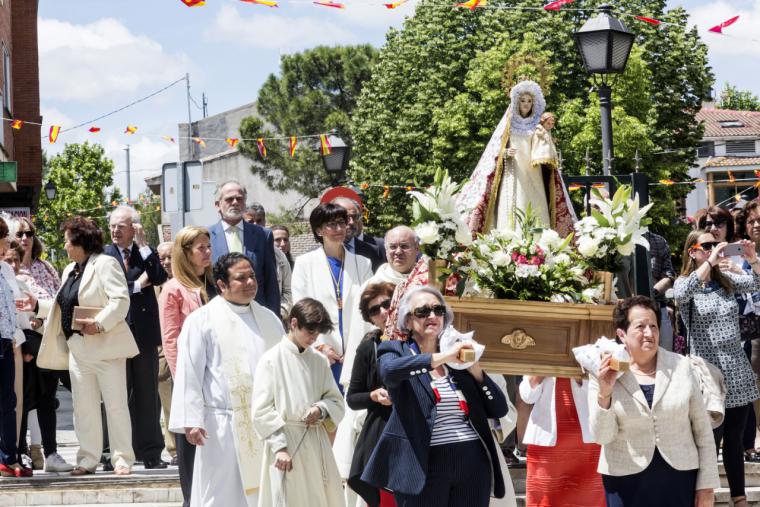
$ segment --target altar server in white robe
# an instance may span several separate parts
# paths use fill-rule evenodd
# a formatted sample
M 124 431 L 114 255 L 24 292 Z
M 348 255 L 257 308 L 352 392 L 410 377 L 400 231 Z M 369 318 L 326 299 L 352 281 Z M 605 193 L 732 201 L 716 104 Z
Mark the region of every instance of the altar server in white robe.
M 261 357 L 282 339 L 284 332 L 280 317 L 254 301 L 257 288 L 254 270 L 250 260 L 239 252 L 221 256 L 213 268 L 219 296 L 187 317 L 178 340 L 178 356 L 170 419 L 170 431 L 184 433 L 190 443 L 197 446 L 192 483 L 190 507 L 255 507 L 258 503 L 259 482 L 261 474 L 262 446 L 253 429 L 251 406 L 254 376 Z
M 345 410 L 343 398 L 336 385 L 327 359 L 311 347 L 321 333 L 329 332 L 333 326 L 328 312 L 320 302 L 310 298 L 305 298 L 296 303 L 290 312 L 290 331 L 277 346 L 265 353 L 256 371 L 253 395 L 253 420 L 256 433 L 265 441 L 259 507 L 345 507 L 340 475 L 329 441 L 328 431 L 333 431 L 343 416 Z

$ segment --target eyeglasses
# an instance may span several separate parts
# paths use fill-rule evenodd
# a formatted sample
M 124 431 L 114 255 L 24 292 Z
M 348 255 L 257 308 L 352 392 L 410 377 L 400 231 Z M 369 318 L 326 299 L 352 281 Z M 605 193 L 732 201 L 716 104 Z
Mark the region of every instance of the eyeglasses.
M 701 243 L 696 243 L 691 249 L 702 250 L 706 252 L 710 251 L 720 243 L 717 242 L 705 242 Z
M 398 249 L 402 251 L 407 251 L 411 250 L 412 246 L 411 244 L 405 243 L 402 243 L 398 244 L 388 244 L 387 247 L 388 251 L 393 251 Z
M 438 305 L 430 306 L 428 305 L 416 308 L 412 312 L 413 315 L 418 318 L 426 318 L 431 315 L 431 312 L 437 316 L 444 316 L 446 313 L 446 307 L 440 304 Z
M 35 235 L 34 231 L 28 230 L 26 231 L 17 231 L 16 234 L 16 238 L 21 239 L 24 235 L 28 238 L 33 238 Z
M 368 315 L 372 317 L 380 313 L 381 309 L 386 309 L 387 311 L 390 307 L 391 303 L 390 299 L 387 299 L 382 302 L 376 305 L 372 306 L 368 308 Z
M 760 225 L 760 218 L 755 218 L 753 219 L 747 219 L 746 224 L 747 225 L 749 226 Z
M 717 228 L 721 228 L 726 226 L 728 222 L 724 219 L 716 219 L 718 220 L 710 221 L 705 221 L 704 225 L 705 229 L 709 229 L 713 227 Z
M 347 225 L 345 221 L 339 220 L 337 221 L 332 221 L 325 224 L 326 229 L 335 230 L 347 227 Z

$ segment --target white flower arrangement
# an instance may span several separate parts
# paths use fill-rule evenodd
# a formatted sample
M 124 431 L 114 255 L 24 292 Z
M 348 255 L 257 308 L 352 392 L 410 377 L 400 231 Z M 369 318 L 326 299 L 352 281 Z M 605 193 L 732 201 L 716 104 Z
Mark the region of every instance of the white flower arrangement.
M 413 226 L 420 240 L 421 251 L 433 259 L 440 259 L 451 260 L 453 256 L 472 243 L 472 236 L 468 227 L 461 218 L 461 213 L 456 206 L 457 194 L 463 185 L 454 183 L 447 171 L 439 170 L 435 172 L 433 185 L 423 191 L 412 191 L 408 192 L 413 198 Z
M 575 224 L 576 247 L 579 254 L 595 271 L 619 271 L 623 257 L 633 254 L 637 244 L 649 249 L 649 244 L 643 235 L 648 230 L 647 226 L 652 221 L 645 216 L 654 203 L 640 208 L 638 194 L 631 198 L 632 190 L 631 185 L 620 185 L 612 199 L 604 197 L 598 189 L 592 187 L 592 192 L 595 198 L 590 200 L 592 208 L 591 215 L 583 218 Z

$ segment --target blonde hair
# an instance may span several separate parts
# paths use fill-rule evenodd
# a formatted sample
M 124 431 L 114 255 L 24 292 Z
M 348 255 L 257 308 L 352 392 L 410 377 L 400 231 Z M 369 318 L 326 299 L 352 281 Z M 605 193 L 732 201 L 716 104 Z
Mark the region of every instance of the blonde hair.
M 541 115 L 539 124 L 543 125 L 545 121 L 551 118 L 552 119 L 556 122 L 556 116 L 554 113 L 550 112 L 545 112 Z
M 190 251 L 195 240 L 201 236 L 205 236 L 210 240 L 210 233 L 205 227 L 193 226 L 186 226 L 178 232 L 172 247 L 171 258 L 171 262 L 173 277 L 177 279 L 184 287 L 191 289 L 200 289 L 202 299 L 205 304 L 208 300 L 208 295 L 206 291 L 206 281 L 210 280 L 213 281 L 213 275 L 211 265 L 205 268 L 202 281 L 196 273 L 195 268 L 190 258 Z
M 706 234 L 713 235 L 708 231 L 699 229 L 695 229 L 688 234 L 685 241 L 682 260 L 681 276 L 688 276 L 698 268 L 696 261 L 691 257 L 690 253 L 692 249 L 699 244 L 699 237 Z M 718 264 L 711 267 L 711 279 L 717 283 L 728 294 L 733 294 L 733 285 L 730 279 L 723 275 Z

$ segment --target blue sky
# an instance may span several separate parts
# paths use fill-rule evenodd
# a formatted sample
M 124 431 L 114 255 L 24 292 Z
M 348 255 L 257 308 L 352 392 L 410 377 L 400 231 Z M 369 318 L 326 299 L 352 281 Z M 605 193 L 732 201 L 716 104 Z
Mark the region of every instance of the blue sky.
M 365 0 L 340 11 L 311 5 L 310 0 L 285 0 L 278 10 L 233 0 L 208 0 L 205 7 L 187 8 L 177 0 L 41 0 L 39 10 L 41 105 L 44 122 L 71 126 L 108 112 L 156 90 L 190 72 L 192 97 L 200 104 L 203 91 L 208 97 L 210 115 L 253 101 L 265 77 L 278 70 L 279 56 L 318 45 L 361 43 L 382 44 L 388 26 L 400 26 L 404 16 L 412 14 L 415 0 L 393 11 Z M 62 134 L 56 146 L 43 145 L 51 155 L 62 149 L 64 142 L 99 141 L 117 164 L 116 184 L 125 189 L 125 145 L 131 144 L 133 197 L 144 187 L 143 177 L 157 173 L 162 163 L 176 159 L 177 148 L 160 138 L 165 134 L 176 136 L 176 123 L 188 121 L 184 82 L 142 104 L 97 123 L 103 132 L 93 136 L 86 128 Z M 726 81 L 760 94 L 760 0 L 671 0 L 671 6 L 683 5 L 701 31 L 739 13 L 742 17 L 723 37 L 705 33 L 719 90 Z M 140 127 L 133 137 L 122 134 L 127 123 Z M 193 120 L 201 118 L 201 111 L 192 105 Z

